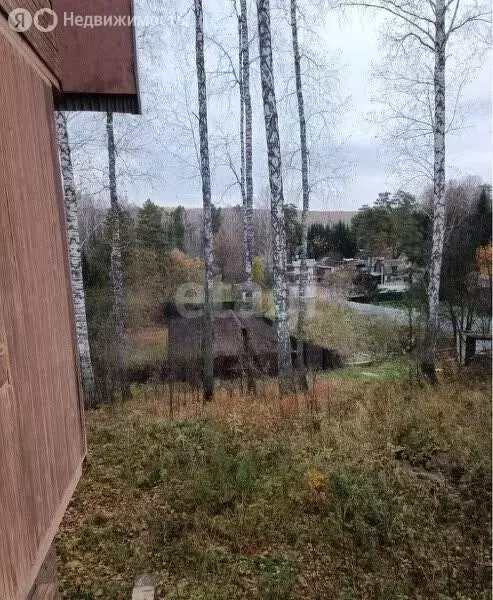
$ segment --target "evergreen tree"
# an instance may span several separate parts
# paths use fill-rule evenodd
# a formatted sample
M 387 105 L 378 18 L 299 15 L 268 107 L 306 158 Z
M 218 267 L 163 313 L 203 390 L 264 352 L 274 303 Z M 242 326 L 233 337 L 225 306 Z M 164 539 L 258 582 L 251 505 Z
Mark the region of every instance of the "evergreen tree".
M 424 258 L 426 228 L 424 214 L 419 211 L 414 196 L 401 190 L 392 196 L 388 192 L 380 193 L 373 207 L 363 206 L 352 220 L 352 230 L 358 249 L 364 250 L 372 257 L 387 253 L 396 258 L 403 253 L 407 256 L 410 261 L 422 265 Z
M 448 227 L 449 231 L 444 248 L 441 278 L 440 299 L 447 304 L 450 319 L 454 328 L 454 335 L 459 344 L 463 343 L 463 337 L 460 333 L 461 330 L 469 330 L 477 320 L 480 315 L 491 315 L 491 271 L 488 275 L 489 287 L 482 278 L 481 265 L 478 259 L 480 248 L 488 247 L 491 242 L 491 198 L 488 187 L 483 186 L 474 204 L 469 211 L 465 204 L 454 208 L 454 227 Z M 447 210 L 447 221 L 452 220 Z
M 481 186 L 481 191 L 472 216 L 472 226 L 475 237 L 475 242 L 476 248 L 487 246 L 492 242 L 492 214 L 491 191 L 491 186 L 487 185 Z
M 287 204 L 283 206 L 284 213 L 284 217 L 286 240 L 286 244 L 287 260 L 291 260 L 295 254 L 300 249 L 302 234 L 302 228 L 301 224 L 298 220 L 298 212 L 297 207 L 293 204 Z
M 356 243 L 350 227 L 341 220 L 330 229 L 329 237 L 332 244 L 333 251 L 340 255 L 341 258 L 353 258 L 356 252 Z
M 136 231 L 136 241 L 140 246 L 157 251 L 163 251 L 165 247 L 165 233 L 163 225 L 163 210 L 148 199 L 138 213 Z
M 222 214 L 221 213 L 221 207 L 217 207 L 213 204 L 211 204 L 211 214 L 212 228 L 212 232 L 215 236 L 218 233 L 221 225 Z
M 389 212 L 388 207 L 381 203 L 378 205 L 360 209 L 356 215 L 352 218 L 352 226 L 356 240 L 358 249 L 364 251 L 371 257 L 379 256 L 385 252 L 391 244 L 391 240 L 392 224 Z
M 171 212 L 171 219 L 169 237 L 172 241 L 172 247 L 184 252 L 185 227 L 185 209 L 181 206 L 179 206 Z
M 327 256 L 331 250 L 332 244 L 330 226 L 325 226 L 316 222 L 309 227 L 307 236 L 308 250 L 308 256 L 317 260 L 319 260 Z

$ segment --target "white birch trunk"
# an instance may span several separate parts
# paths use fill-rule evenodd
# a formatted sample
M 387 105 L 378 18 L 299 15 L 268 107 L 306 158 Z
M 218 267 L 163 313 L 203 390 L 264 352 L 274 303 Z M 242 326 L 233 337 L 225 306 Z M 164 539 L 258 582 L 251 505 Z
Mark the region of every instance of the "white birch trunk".
M 245 240 L 245 271 L 247 291 L 247 301 L 251 304 L 253 293 L 252 270 L 253 248 L 253 170 L 252 147 L 252 107 L 250 89 L 250 67 L 248 33 L 248 20 L 246 0 L 240 0 L 240 35 L 241 55 L 243 63 L 240 72 L 241 83 L 240 88 L 243 101 L 244 111 L 245 135 L 245 189 L 244 218 Z
M 257 0 L 261 82 L 268 156 L 269 179 L 271 202 L 271 224 L 273 235 L 273 263 L 274 285 L 274 300 L 278 355 L 279 389 L 281 394 L 286 394 L 293 390 L 293 380 L 290 337 L 287 314 L 287 288 L 285 272 L 286 264 L 285 234 L 283 204 L 282 164 L 274 81 L 271 40 L 269 0 Z
M 246 289 L 248 286 L 248 240 L 247 229 L 246 206 L 245 171 L 245 114 L 244 103 L 243 80 L 243 61 L 242 38 L 242 24 L 241 17 L 238 17 L 238 44 L 239 42 L 238 69 L 239 95 L 240 101 L 240 183 L 242 203 L 243 232 L 244 244 L 244 266 Z
M 445 87 L 446 38 L 445 25 L 445 0 L 436 0 L 435 46 L 434 87 L 434 167 L 433 226 L 432 247 L 429 272 L 428 295 L 428 314 L 421 366 L 423 374 L 433 382 L 436 381 L 435 365 L 437 340 L 439 324 L 439 296 L 445 227 Z
M 118 199 L 116 177 L 116 152 L 114 138 L 113 114 L 108 111 L 106 128 L 107 132 L 109 175 L 110 201 L 111 243 L 110 270 L 110 281 L 113 300 L 112 313 L 115 341 L 115 357 L 121 394 L 123 398 L 128 398 L 130 394 L 130 389 L 127 377 L 125 363 L 126 337 L 124 319 L 124 289 L 120 227 L 120 208 Z
M 196 62 L 199 112 L 200 162 L 202 184 L 203 210 L 204 215 L 203 226 L 204 261 L 205 265 L 204 290 L 205 294 L 204 307 L 203 352 L 203 393 L 204 401 L 212 400 L 214 392 L 213 338 L 213 244 L 210 171 L 209 162 L 206 77 L 204 55 L 204 38 L 202 0 L 194 0 L 196 24 Z
M 79 236 L 79 229 L 76 192 L 66 118 L 65 114 L 61 112 L 55 112 L 55 119 L 57 131 L 61 170 L 64 194 L 65 217 L 69 256 L 72 295 L 74 310 L 76 336 L 84 397 L 86 407 L 95 403 L 95 381 L 91 358 L 88 332 L 82 271 L 81 250 Z
M 302 209 L 301 230 L 300 282 L 299 287 L 299 307 L 297 329 L 298 345 L 297 349 L 298 359 L 298 367 L 300 371 L 304 371 L 304 341 L 307 305 L 306 300 L 306 293 L 308 280 L 307 263 L 307 242 L 309 201 L 308 156 L 304 102 L 302 86 L 300 56 L 298 39 L 297 12 L 296 0 L 291 0 L 291 26 L 296 88 L 300 133 L 302 188 L 303 205 Z

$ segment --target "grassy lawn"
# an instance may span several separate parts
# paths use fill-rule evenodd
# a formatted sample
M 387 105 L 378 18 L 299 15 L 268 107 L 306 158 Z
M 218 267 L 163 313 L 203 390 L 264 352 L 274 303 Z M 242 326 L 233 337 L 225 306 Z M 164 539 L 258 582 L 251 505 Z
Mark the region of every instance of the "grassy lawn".
M 408 330 L 406 326 L 398 325 L 385 319 L 361 314 L 343 304 L 325 302 L 318 300 L 315 305 L 313 312 L 309 315 L 309 320 L 306 329 L 307 338 L 314 343 L 337 350 L 346 362 L 351 362 L 360 355 L 367 355 L 374 360 L 383 358 L 396 353 L 401 353 L 407 344 Z
M 407 301 L 403 299 L 397 299 L 393 300 L 388 300 L 380 301 L 373 303 L 379 306 L 384 306 L 398 309 L 408 311 L 409 309 Z
M 385 306 L 398 309 L 403 310 L 407 312 L 409 308 L 408 302 L 404 299 L 397 299 L 393 300 L 380 301 L 375 303 L 379 306 Z M 439 311 L 440 316 L 449 318 L 450 314 L 448 305 L 443 302 L 440 302 Z M 414 306 L 413 310 L 416 314 L 418 311 Z M 458 313 L 460 310 L 458 307 Z
M 328 372 L 325 376 L 331 379 L 337 379 L 361 381 L 369 380 L 380 381 L 396 381 L 403 380 L 409 377 L 411 366 L 411 362 L 403 358 L 396 358 L 387 360 L 374 364 L 350 367 L 336 370 Z
M 137 371 L 141 369 L 150 368 L 161 365 L 167 357 L 168 351 L 168 332 L 166 327 L 152 326 L 148 326 L 134 331 L 130 337 L 130 341 L 126 360 L 127 368 L 133 371 Z
M 367 354 L 373 359 L 382 359 L 390 354 L 399 353 L 408 345 L 408 325 L 399 325 L 380 317 L 364 315 L 342 303 L 330 302 L 318 299 L 310 303 L 307 318 L 306 335 L 308 340 L 324 347 L 336 350 L 341 356 L 345 362 L 352 362 L 355 357 L 362 354 Z M 263 294 L 262 314 L 274 320 L 274 311 L 272 294 L 270 291 Z M 288 313 L 291 333 L 295 334 L 297 326 L 297 310 L 293 307 Z
M 158 579 L 157 599 L 262 599 L 411 600 L 490 599 L 491 418 L 489 385 L 477 382 L 444 381 L 437 389 L 359 378 L 318 380 L 307 397 L 291 397 L 280 402 L 270 381 L 261 384 L 257 398 L 240 395 L 226 383 L 213 403 L 203 406 L 188 394 L 157 387 L 137 387 L 132 402 L 88 412 L 88 456 L 81 481 L 58 535 L 59 575 L 62 598 L 74 600 L 129 600 L 134 578 L 147 571 Z M 383 374 L 384 363 L 371 369 Z M 168 419 L 171 401 L 175 420 Z

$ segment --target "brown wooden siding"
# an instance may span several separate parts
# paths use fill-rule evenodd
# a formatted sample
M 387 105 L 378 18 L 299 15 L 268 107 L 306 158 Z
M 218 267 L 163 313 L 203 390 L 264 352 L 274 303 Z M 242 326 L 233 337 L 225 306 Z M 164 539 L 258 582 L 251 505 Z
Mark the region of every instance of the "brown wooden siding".
M 57 42 L 55 30 L 51 32 L 41 32 L 33 26 L 28 30 L 20 35 L 27 41 L 44 63 L 58 80 L 60 77 L 60 66 L 59 55 L 57 49 Z M 53 9 L 52 0 L 0 0 L 0 9 L 2 9 L 6 16 L 15 8 L 26 8 L 33 16 L 39 9 L 46 8 Z M 40 22 L 47 26 L 48 21 L 46 16 L 41 16 Z
M 67 253 L 61 218 L 62 199 L 54 138 L 52 90 L 31 65 L 4 36 L 0 34 L 0 204 L 0 466 L 0 599 L 5 600 L 22 600 L 27 596 L 47 552 L 80 471 L 80 464 L 85 450 L 74 347 L 71 300 L 67 283 Z
M 28 600 L 58 600 L 59 597 L 57 589 L 57 570 L 55 544 L 53 544 L 50 549 L 38 574 L 34 585 L 28 597 Z
M 53 0 L 54 7 L 60 16 L 56 31 L 61 59 L 61 94 L 57 94 L 56 99 L 57 106 L 63 110 L 96 110 L 139 113 L 140 109 L 138 89 L 135 38 L 133 26 L 129 26 L 129 21 L 133 14 L 133 6 L 131 0 L 87 0 L 83 2 L 71 0 Z M 102 18 L 111 18 L 113 23 L 118 18 L 125 18 L 125 24 L 113 26 L 105 25 L 90 27 L 75 26 L 64 19 L 63 14 L 81 18 L 98 16 Z

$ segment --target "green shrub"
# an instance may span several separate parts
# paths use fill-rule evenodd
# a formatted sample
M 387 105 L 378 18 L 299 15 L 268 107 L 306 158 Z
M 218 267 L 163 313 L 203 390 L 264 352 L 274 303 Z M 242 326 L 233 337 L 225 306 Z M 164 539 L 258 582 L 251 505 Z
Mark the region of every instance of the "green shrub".
M 261 600 L 288 600 L 294 597 L 294 587 L 299 569 L 299 567 L 296 562 L 292 557 L 281 554 L 264 554 L 254 559 L 254 564 L 258 577 L 258 583 Z
M 329 522 L 333 527 L 333 531 L 340 533 L 341 538 L 349 538 L 357 545 L 369 548 L 379 544 L 388 544 L 392 541 L 394 509 L 392 499 L 392 495 L 384 476 L 378 473 L 350 471 L 331 474 L 329 485 L 333 507 L 333 515 L 334 521 Z

